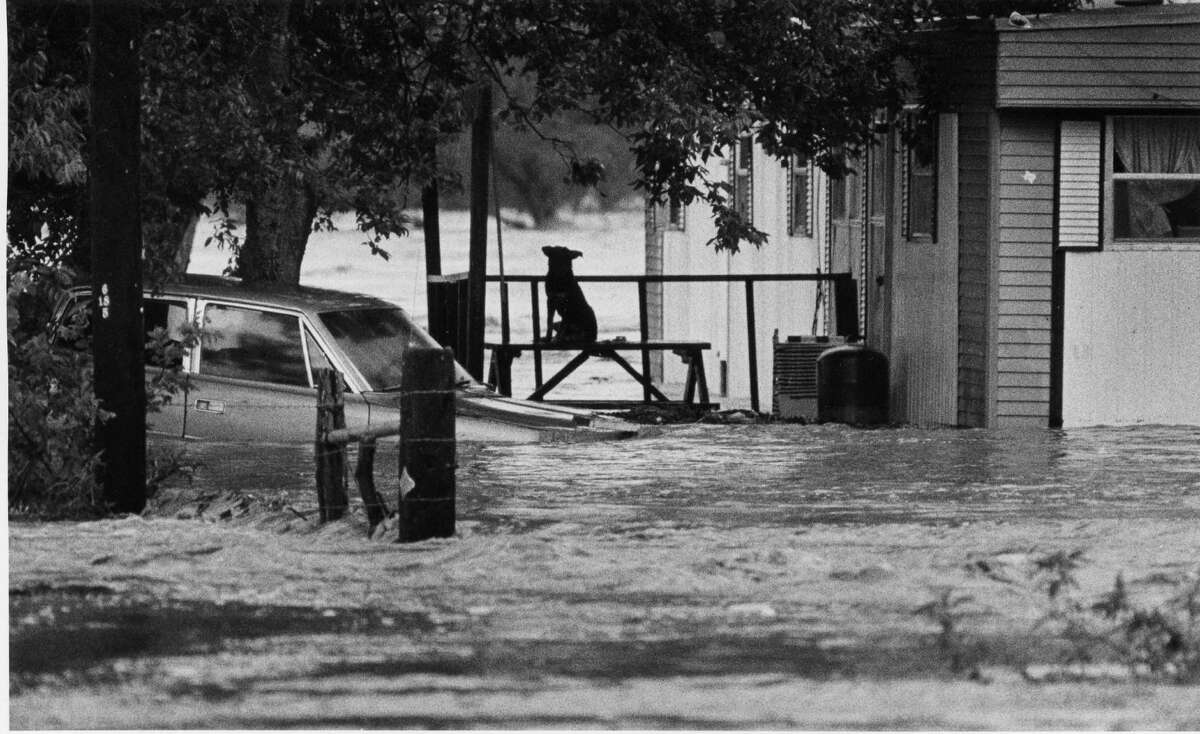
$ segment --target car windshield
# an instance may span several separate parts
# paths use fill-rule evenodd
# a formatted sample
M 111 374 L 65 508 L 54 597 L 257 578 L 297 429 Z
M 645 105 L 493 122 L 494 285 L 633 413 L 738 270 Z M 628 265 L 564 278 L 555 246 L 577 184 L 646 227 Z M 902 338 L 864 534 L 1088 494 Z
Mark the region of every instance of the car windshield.
M 425 330 L 412 322 L 404 311 L 398 308 L 371 308 L 322 312 L 317 315 L 342 350 L 358 369 L 367 381 L 370 389 L 379 391 L 397 389 L 401 382 L 401 356 L 408 347 L 441 347 Z M 455 362 L 455 381 L 460 385 L 465 382 L 476 384 L 468 372 Z

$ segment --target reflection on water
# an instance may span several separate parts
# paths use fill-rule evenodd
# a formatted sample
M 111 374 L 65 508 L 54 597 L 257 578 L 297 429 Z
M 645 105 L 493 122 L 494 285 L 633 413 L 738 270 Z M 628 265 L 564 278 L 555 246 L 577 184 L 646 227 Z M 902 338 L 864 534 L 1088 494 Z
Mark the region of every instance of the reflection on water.
M 854 523 L 1018 517 L 1030 512 L 1044 518 L 1152 516 L 1184 517 L 1200 514 L 1200 427 L 1093 428 L 1064 431 L 1018 431 L 890 429 L 862 431 L 841 426 L 760 425 L 738 426 L 697 425 L 671 428 L 655 438 L 574 445 L 460 446 L 458 480 L 459 517 L 501 532 L 557 522 L 582 523 L 622 533 L 622 523 L 657 521 L 700 523 L 727 527 L 787 525 L 828 522 Z M 195 480 L 199 489 L 222 491 L 230 489 L 285 495 L 297 507 L 316 503 L 310 448 L 190 444 L 189 457 L 199 465 Z M 380 487 L 394 486 L 396 452 L 383 448 L 376 460 Z

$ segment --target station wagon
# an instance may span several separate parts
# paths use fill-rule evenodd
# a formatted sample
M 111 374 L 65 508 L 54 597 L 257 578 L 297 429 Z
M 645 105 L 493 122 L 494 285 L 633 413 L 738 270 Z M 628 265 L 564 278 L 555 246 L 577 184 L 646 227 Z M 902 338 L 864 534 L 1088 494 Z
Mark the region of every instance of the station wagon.
M 332 367 L 343 375 L 348 428 L 398 422 L 401 355 L 412 346 L 438 346 L 435 340 L 400 308 L 379 298 L 325 289 L 244 284 L 238 279 L 213 276 L 188 276 L 182 281 L 144 293 L 144 325 L 148 333 L 161 326 L 169 338 L 182 343 L 187 325 L 199 326 L 199 342 L 184 352 L 182 369 L 188 377 L 187 388 L 149 418 L 151 433 L 182 438 L 289 443 L 314 440 L 316 408 L 314 369 Z M 635 433 L 631 424 L 589 411 L 501 397 L 476 380 L 456 363 L 456 422 L 459 441 L 522 442 L 626 437 Z M 80 308 L 90 300 L 90 289 L 78 289 L 70 307 Z

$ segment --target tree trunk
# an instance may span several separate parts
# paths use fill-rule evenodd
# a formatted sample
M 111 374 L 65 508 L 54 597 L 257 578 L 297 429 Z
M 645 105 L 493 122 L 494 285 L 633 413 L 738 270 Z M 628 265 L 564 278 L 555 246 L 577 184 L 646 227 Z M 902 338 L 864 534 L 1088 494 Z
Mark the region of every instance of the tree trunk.
M 264 164 L 264 174 L 250 186 L 246 204 L 246 233 L 237 260 L 237 275 L 248 281 L 298 285 L 301 265 L 316 210 L 315 192 L 304 174 L 306 157 L 300 131 L 302 126 L 300 101 L 291 89 L 293 31 L 296 9 L 292 0 L 269 0 L 262 5 L 262 21 L 266 39 L 251 60 L 254 70 L 252 89 L 259 118 L 267 124 L 267 139 L 272 141 L 278 152 L 276 160 Z
M 299 283 L 301 266 L 316 210 L 315 197 L 310 187 L 302 183 L 284 180 L 262 189 L 246 204 L 246 237 L 240 251 L 237 263 L 237 275 L 246 281 L 261 282 L 273 282 L 294 285 Z
M 187 216 L 177 210 L 173 216 L 168 217 L 165 221 L 143 221 L 144 263 L 144 278 L 151 286 L 176 280 L 186 273 L 190 262 L 191 249 L 199 219 L 196 215 Z

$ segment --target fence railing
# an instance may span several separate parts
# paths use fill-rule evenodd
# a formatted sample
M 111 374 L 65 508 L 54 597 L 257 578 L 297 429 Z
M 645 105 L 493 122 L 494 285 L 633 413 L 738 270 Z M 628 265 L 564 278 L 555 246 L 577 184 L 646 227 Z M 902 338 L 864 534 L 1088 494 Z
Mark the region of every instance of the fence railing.
M 833 333 L 850 338 L 858 338 L 857 284 L 851 273 L 776 273 L 770 274 L 618 275 L 577 275 L 576 279 L 582 283 L 626 283 L 637 284 L 640 342 L 649 342 L 648 283 L 744 283 L 747 320 L 747 360 L 749 368 L 752 410 L 759 411 L 755 298 L 755 284 L 773 282 L 826 282 L 832 286 Z M 485 281 L 499 284 L 503 290 L 512 283 L 528 283 L 530 288 L 532 332 L 537 342 L 549 324 L 542 325 L 539 286 L 546 279 L 545 275 L 488 275 Z M 510 324 L 508 312 L 501 314 L 502 343 L 510 343 Z M 541 353 L 534 352 L 535 382 L 540 389 L 542 383 Z M 650 373 L 650 349 L 641 351 L 643 374 Z M 507 294 L 500 299 L 507 304 Z

